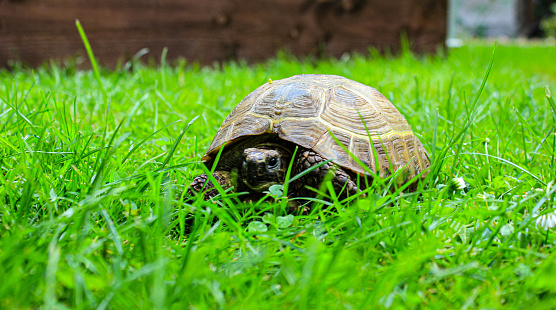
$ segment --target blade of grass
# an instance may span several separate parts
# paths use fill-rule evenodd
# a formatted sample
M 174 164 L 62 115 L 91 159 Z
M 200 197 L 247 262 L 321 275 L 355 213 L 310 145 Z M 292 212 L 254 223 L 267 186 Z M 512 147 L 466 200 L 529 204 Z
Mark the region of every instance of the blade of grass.
M 296 146 L 292 155 L 292 157 L 288 166 L 288 168 L 286 172 L 285 181 L 283 185 L 283 193 L 284 197 L 281 200 L 280 206 L 281 210 L 286 210 L 287 204 L 288 203 L 287 199 L 290 181 L 290 179 L 291 173 L 298 149 L 298 147 Z
M 323 161 L 316 165 L 312 166 L 309 168 L 303 171 L 286 181 L 285 184 L 288 183 L 288 184 L 293 182 L 298 179 L 304 176 L 314 170 L 324 165 L 333 161 L 332 159 L 328 159 L 328 160 Z
M 178 137 L 174 143 L 172 147 L 168 153 L 167 156 L 162 164 L 157 170 L 158 171 L 162 170 L 168 163 L 171 159 L 181 140 L 188 129 L 193 122 L 199 118 L 199 116 L 196 116 L 183 128 Z
M 437 141 L 437 137 L 438 121 L 439 114 L 438 107 L 435 111 L 433 129 L 433 137 L 431 149 L 431 162 L 435 162 L 436 158 L 435 154 L 436 154 Z
M 476 155 L 483 156 L 496 159 L 519 170 L 523 172 L 532 177 L 540 183 L 546 186 L 547 184 L 541 180 L 541 179 L 524 168 L 510 161 L 503 158 L 492 155 L 480 153 L 472 152 L 465 152 L 460 154 L 465 155 Z
M 115 150 L 112 147 L 116 136 L 124 121 L 122 120 L 118 125 L 111 137 L 111 138 L 106 149 L 107 149 L 104 156 L 101 161 L 99 166 L 96 170 L 94 179 L 88 192 L 88 196 L 91 194 L 99 188 L 101 180 L 103 179 L 104 170 L 109 161 L 110 157 Z
M 467 117 L 463 127 L 451 140 L 449 144 L 444 148 L 439 157 L 444 158 L 450 149 L 459 142 L 462 138 L 467 132 L 471 125 L 476 113 L 477 113 L 476 108 L 478 100 L 483 91 L 493 66 L 495 56 L 496 48 L 496 41 L 495 41 L 490 61 L 487 69 L 484 76 L 480 87 L 467 114 Z M 461 142 L 458 146 L 454 160 L 454 164 L 451 169 L 449 175 L 454 175 L 454 170 L 457 165 L 455 164 L 459 157 L 459 154 L 463 145 Z M 442 165 L 435 165 L 432 167 L 437 168 L 432 171 L 434 176 L 431 180 L 438 175 L 443 165 L 444 161 L 442 161 Z
M 116 227 L 112 219 L 106 210 L 107 209 L 103 209 L 102 208 L 101 213 L 105 220 L 113 240 L 114 244 L 119 256 L 121 257 L 124 253 L 124 251 L 121 239 Z
M 220 207 L 216 203 L 210 208 L 223 222 L 233 228 L 241 239 L 245 240 L 245 238 L 250 239 L 251 237 L 245 234 L 242 228 L 228 213 L 228 211 Z M 229 209 L 233 212 L 236 219 L 240 218 L 240 217 L 235 204 L 231 200 L 225 196 L 226 191 L 222 187 L 217 181 L 209 170 L 203 165 L 199 166 L 207 176 L 207 177 L 212 183 L 215 188 L 222 195 L 222 199 Z M 198 196 L 203 196 L 202 194 Z
M 34 80 L 31 86 L 27 91 L 27 92 L 22 100 L 19 104 L 12 105 L 5 99 L 1 97 L 0 98 L 6 105 L 10 107 L 12 112 L 8 117 L 8 118 L 4 124 L 2 131 L 5 131 L 7 126 L 13 115 L 16 115 L 22 119 L 32 127 L 35 127 L 31 121 L 23 114 L 20 111 L 20 109 L 23 104 L 26 100 L 27 97 L 35 85 L 35 84 Z M 23 128 L 17 128 L 20 132 Z
M 149 140 L 152 137 L 163 130 L 176 123 L 180 121 L 179 120 L 173 122 L 150 134 L 145 138 L 135 145 L 133 147 L 120 162 L 119 168 L 122 168 L 124 164 L 136 150 Z
M 546 87 L 546 96 L 549 103 L 551 107 L 553 114 L 552 114 L 555 125 L 556 125 L 556 104 L 554 100 L 548 87 Z M 554 135 L 553 142 L 553 146 L 551 162 L 551 166 L 554 170 L 556 147 L 556 132 Z
M 83 43 L 86 50 L 94 72 L 95 77 L 97 81 L 102 94 L 103 101 L 108 104 L 108 98 L 106 92 L 104 88 L 101 80 L 101 76 L 99 71 L 98 66 L 88 39 L 84 30 L 79 20 L 80 19 L 76 19 L 75 23 Z

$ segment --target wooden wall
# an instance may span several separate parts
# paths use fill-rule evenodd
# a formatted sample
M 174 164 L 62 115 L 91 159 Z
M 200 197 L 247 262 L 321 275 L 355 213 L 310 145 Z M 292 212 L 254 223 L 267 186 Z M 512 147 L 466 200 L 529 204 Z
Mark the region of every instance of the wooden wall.
M 297 55 L 309 54 L 338 56 L 351 51 L 365 52 L 371 46 L 399 50 L 401 34 L 406 34 L 413 43 L 413 49 L 418 52 L 431 52 L 444 45 L 446 34 L 447 0 L 203 0 L 0 0 L 0 66 L 6 66 L 12 59 L 30 65 L 38 65 L 50 59 L 61 59 L 68 56 L 85 55 L 83 46 L 75 25 L 75 19 L 79 19 L 86 31 L 96 56 L 105 65 L 112 67 L 122 58 L 129 58 L 143 48 L 151 50 L 148 56 L 158 60 L 164 47 L 168 48 L 168 60 L 184 57 L 204 64 L 231 59 L 261 60 L 276 55 L 277 50 L 286 49 Z

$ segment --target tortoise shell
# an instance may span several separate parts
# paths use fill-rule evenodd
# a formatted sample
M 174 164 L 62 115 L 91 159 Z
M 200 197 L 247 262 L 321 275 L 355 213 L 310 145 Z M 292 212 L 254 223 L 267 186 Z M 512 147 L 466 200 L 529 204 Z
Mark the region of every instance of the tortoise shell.
M 341 166 L 362 175 L 367 175 L 366 171 L 336 142 L 333 136 L 364 164 L 375 172 L 379 169 L 381 176 L 385 176 L 407 165 L 401 184 L 424 171 L 422 178 L 426 175 L 430 162 L 423 146 L 405 119 L 386 97 L 373 88 L 340 76 L 339 75 L 298 75 L 281 80 L 271 81 L 261 86 L 244 98 L 231 112 L 222 124 L 203 159 L 210 162 L 222 147 L 253 135 L 276 134 L 282 139 L 312 150 Z M 372 141 L 379 162 L 375 162 L 374 152 L 369 141 Z

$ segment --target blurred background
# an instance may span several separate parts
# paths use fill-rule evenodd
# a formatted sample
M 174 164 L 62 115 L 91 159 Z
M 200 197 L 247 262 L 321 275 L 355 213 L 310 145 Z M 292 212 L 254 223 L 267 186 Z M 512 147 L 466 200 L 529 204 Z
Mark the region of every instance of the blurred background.
M 273 56 L 281 50 L 300 56 L 339 57 L 348 52 L 366 53 L 370 48 L 395 53 L 406 43 L 415 53 L 433 53 L 446 46 L 457 46 L 473 38 L 543 39 L 556 36 L 556 0 L 293 0 L 101 0 L 94 1 L 78 0 L 0 0 L 0 67 L 9 67 L 17 64 L 36 66 L 49 61 L 69 61 L 79 66 L 87 66 L 84 47 L 75 25 L 75 20 L 79 19 L 84 27 L 96 56 L 104 66 L 114 68 L 123 62 L 133 59 L 157 63 L 182 58 L 202 64 L 211 64 L 216 61 L 236 60 L 259 61 Z
M 481 38 L 486 37 L 531 38 L 554 37 L 556 34 L 556 17 L 553 16 L 556 11 L 556 1 L 552 0 L 449 0 L 448 31 L 448 35 L 449 39 L 457 39 L 475 37 Z

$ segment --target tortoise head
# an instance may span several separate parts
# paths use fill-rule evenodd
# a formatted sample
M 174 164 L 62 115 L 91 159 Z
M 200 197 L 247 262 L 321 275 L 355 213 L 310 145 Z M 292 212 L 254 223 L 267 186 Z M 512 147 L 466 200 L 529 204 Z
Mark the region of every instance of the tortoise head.
M 289 151 L 279 146 L 259 146 L 261 147 L 247 148 L 245 149 L 243 155 L 243 162 L 240 176 L 243 182 L 251 189 L 258 192 L 262 192 L 266 190 L 271 186 L 277 184 L 283 184 L 291 155 Z

